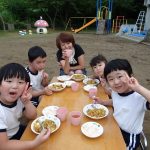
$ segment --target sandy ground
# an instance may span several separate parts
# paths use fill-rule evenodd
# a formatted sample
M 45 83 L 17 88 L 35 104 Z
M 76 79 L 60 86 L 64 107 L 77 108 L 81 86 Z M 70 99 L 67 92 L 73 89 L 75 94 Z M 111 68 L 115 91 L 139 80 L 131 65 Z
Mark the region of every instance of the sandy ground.
M 79 43 L 85 51 L 86 67 L 89 75 L 90 73 L 91 75 L 91 69 L 89 66 L 89 62 L 92 57 L 100 53 L 104 55 L 108 60 L 116 58 L 125 58 L 129 60 L 133 68 L 134 73 L 135 75 L 138 79 L 140 83 L 149 89 L 150 89 L 150 67 L 149 69 L 150 61 L 150 46 L 140 43 L 138 43 L 117 37 L 114 35 L 97 35 L 93 33 L 81 33 L 77 34 L 74 34 L 75 40 L 76 38 L 76 43 Z M 33 46 L 38 45 L 45 49 L 48 55 L 46 71 L 49 73 L 50 77 L 52 77 L 58 75 L 59 71 L 56 61 L 55 53 L 56 53 L 55 39 L 58 33 L 53 33 L 45 35 L 40 35 L 34 34 L 32 35 L 20 36 L 16 33 L 15 33 L 7 35 L 1 36 L 0 34 L 0 66 L 10 62 L 17 62 L 23 64 L 25 67 L 27 64 L 27 53 L 29 48 Z M 146 114 L 144 122 L 144 131 L 148 139 L 150 145 L 150 111 L 145 113 Z

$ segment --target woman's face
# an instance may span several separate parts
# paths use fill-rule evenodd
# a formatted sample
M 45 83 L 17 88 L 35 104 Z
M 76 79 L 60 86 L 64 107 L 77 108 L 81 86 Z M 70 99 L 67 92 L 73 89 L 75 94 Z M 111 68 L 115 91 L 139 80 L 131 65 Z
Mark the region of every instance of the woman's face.
M 60 44 L 62 51 L 69 49 L 72 49 L 73 47 L 72 43 L 70 42 L 63 42 L 65 43 L 61 42 L 60 43 Z

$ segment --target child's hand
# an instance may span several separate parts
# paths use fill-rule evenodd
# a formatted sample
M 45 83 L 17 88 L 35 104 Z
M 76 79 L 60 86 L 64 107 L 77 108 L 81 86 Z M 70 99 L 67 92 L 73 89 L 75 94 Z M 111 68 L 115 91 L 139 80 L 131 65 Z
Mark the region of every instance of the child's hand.
M 42 84 L 43 86 L 47 86 L 49 82 L 49 75 L 45 72 L 43 70 L 43 74 L 41 75 L 43 75 Z
M 48 86 L 44 88 L 44 92 L 46 96 L 47 94 L 48 96 L 53 94 L 53 93 L 48 87 Z
M 32 97 L 31 91 L 31 87 L 29 87 L 29 83 L 28 82 L 25 86 L 24 90 L 21 97 L 21 102 L 22 100 L 23 104 L 27 104 L 30 100 Z
M 104 87 L 107 87 L 107 83 L 105 79 L 100 77 L 99 79 L 102 86 L 102 87 L 106 88 Z
M 43 129 L 40 134 L 36 137 L 34 141 L 36 146 L 40 145 L 41 144 L 47 140 L 49 138 L 50 134 L 50 130 L 48 129 Z
M 93 99 L 93 103 L 96 104 L 102 104 L 102 100 L 99 99 L 101 98 L 94 96 L 91 98 Z
M 125 75 L 126 79 L 122 80 L 123 82 L 128 84 L 129 88 L 135 91 L 137 91 L 137 90 L 140 85 L 137 79 L 132 76 L 133 77 L 129 77 L 127 73 L 125 73 Z

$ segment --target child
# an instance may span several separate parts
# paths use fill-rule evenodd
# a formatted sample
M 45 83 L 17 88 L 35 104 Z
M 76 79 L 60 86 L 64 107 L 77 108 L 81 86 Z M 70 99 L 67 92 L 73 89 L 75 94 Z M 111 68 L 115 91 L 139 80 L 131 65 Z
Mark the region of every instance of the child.
M 143 129 L 143 122 L 144 118 L 145 110 L 150 109 L 150 91 L 139 84 L 137 80 L 133 76 L 133 74 L 131 66 L 127 60 L 123 59 L 117 59 L 110 61 L 106 66 L 104 70 L 104 76 L 112 90 L 111 94 L 112 98 L 112 100 L 108 101 L 104 101 L 99 99 L 98 97 L 94 98 L 95 101 L 104 105 L 111 105 L 114 107 L 114 111 L 113 115 L 118 124 L 120 128 L 127 147 L 127 149 L 131 149 L 134 150 L 139 146 L 140 138 L 140 134 Z
M 73 35 L 69 33 L 65 32 L 61 33 L 60 33 L 56 39 L 56 45 L 58 49 L 57 54 L 57 60 L 59 63 L 61 68 L 60 69 L 60 75 L 67 75 L 65 74 L 71 75 L 75 73 L 86 74 L 85 66 L 84 53 L 83 49 L 77 44 L 75 42 Z
M 50 131 L 42 131 L 40 135 L 39 135 L 32 141 L 19 141 L 20 138 L 25 128 L 21 125 L 20 124 L 19 119 L 22 115 L 22 114 L 29 119 L 35 119 L 37 114 L 36 113 L 36 109 L 33 105 L 30 100 L 32 96 L 30 92 L 30 87 L 29 89 L 30 82 L 30 78 L 24 67 L 19 64 L 13 63 L 9 63 L 11 64 L 4 65 L 0 70 L 0 122 L 0 149 L 5 150 L 9 150 L 13 149 L 18 150 L 27 150 L 35 147 L 47 140 L 50 134 Z
M 46 62 L 46 58 L 47 56 L 45 52 L 42 48 L 38 46 L 33 46 L 35 47 L 30 48 L 28 52 L 28 56 L 29 64 L 27 68 L 26 69 L 29 74 L 31 82 L 32 88 L 32 94 L 33 98 L 31 100 L 34 105 L 35 106 L 37 107 L 39 103 L 39 96 L 44 95 L 51 95 L 52 93 L 52 91 L 48 89 L 47 84 L 48 86 L 49 81 L 48 79 L 49 77 L 47 73 L 45 72 L 44 71 L 45 66 Z
M 102 55 L 101 56 L 100 54 L 96 56 L 91 59 L 90 63 L 91 69 L 92 67 L 93 73 L 94 73 L 93 78 L 99 79 L 103 78 L 104 69 L 106 64 L 107 64 L 107 62 L 106 58 Z

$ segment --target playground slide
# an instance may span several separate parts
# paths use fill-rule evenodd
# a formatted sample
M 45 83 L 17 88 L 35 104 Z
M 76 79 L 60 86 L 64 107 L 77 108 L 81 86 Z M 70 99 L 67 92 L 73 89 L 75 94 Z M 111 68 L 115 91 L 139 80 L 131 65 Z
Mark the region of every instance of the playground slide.
M 75 33 L 77 33 L 83 29 L 90 25 L 96 21 L 96 18 L 93 19 L 81 27 L 77 29 L 74 30 Z

